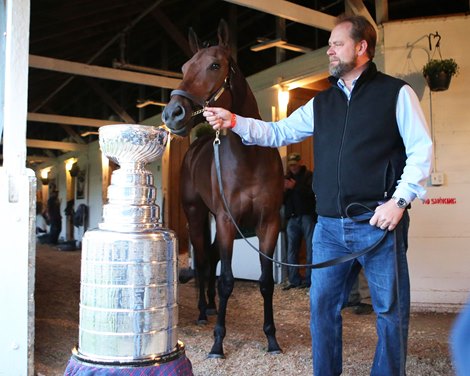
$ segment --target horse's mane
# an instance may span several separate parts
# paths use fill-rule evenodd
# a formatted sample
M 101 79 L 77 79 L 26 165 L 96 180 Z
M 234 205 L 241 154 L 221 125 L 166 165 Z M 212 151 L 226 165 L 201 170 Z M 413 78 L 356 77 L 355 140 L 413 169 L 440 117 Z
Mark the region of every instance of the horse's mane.
M 257 103 L 253 93 L 239 67 L 234 60 L 230 57 L 230 83 L 232 94 L 232 100 L 233 112 L 244 116 L 261 119 Z

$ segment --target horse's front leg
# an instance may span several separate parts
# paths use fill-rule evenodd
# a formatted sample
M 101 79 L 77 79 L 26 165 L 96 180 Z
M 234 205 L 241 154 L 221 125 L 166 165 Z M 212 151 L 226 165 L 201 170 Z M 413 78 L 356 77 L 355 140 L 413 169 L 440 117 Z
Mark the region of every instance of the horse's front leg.
M 209 354 L 209 358 L 224 358 L 223 343 L 226 333 L 226 328 L 225 324 L 226 314 L 229 297 L 231 296 L 234 286 L 234 279 L 231 265 L 234 236 L 234 229 L 232 225 L 226 225 L 220 226 L 218 222 L 217 231 L 217 242 L 220 253 L 221 271 L 217 286 L 219 299 L 219 307 L 216 324 L 214 330 L 214 343 Z
M 217 306 L 215 301 L 216 291 L 216 281 L 217 279 L 216 274 L 216 270 L 217 264 L 219 260 L 219 252 L 217 246 L 216 239 L 213 244 L 210 246 L 208 258 L 209 258 L 208 263 L 209 267 L 207 281 L 208 285 L 207 286 L 207 296 L 208 302 L 206 311 L 207 315 L 217 315 Z

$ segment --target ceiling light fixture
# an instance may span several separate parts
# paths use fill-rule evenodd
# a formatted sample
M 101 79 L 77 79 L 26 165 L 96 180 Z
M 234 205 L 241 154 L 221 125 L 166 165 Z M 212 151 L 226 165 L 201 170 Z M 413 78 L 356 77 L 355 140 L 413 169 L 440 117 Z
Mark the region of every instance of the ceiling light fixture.
M 77 163 L 77 158 L 71 158 L 65 161 L 65 165 L 66 171 L 68 171 L 72 177 L 78 176 L 77 175 L 79 171 L 79 167 Z
M 49 181 L 49 174 L 51 169 L 50 167 L 48 168 L 42 169 L 40 173 L 40 178 L 42 185 L 48 185 Z

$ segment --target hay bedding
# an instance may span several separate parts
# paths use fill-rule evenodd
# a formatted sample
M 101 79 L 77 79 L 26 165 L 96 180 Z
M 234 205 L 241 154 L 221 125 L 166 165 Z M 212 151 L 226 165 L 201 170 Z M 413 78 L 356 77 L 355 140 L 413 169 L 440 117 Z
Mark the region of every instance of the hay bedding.
M 268 355 L 265 350 L 267 343 L 262 327 L 263 314 L 261 294 L 257 282 L 237 280 L 228 306 L 227 321 L 227 332 L 224 344 L 226 360 L 206 359 L 212 345 L 215 317 L 209 317 L 209 325 L 201 326 L 196 325 L 197 311 L 197 291 L 193 281 L 179 287 L 179 339 L 185 343 L 187 356 L 191 360 L 195 376 L 312 375 L 312 367 L 309 325 L 309 305 L 307 290 L 292 289 L 284 292 L 279 285 L 275 285 L 274 300 L 274 311 L 278 342 L 284 352 L 279 355 Z M 80 252 L 60 252 L 53 248 L 42 245 L 37 250 L 35 299 L 36 306 L 35 360 L 36 376 L 62 376 L 71 355 L 70 351 L 76 344 L 78 337 L 78 316 L 80 281 Z M 416 313 L 412 314 L 407 369 L 407 374 L 411 376 L 440 376 L 453 375 L 447 349 L 448 332 L 455 314 Z M 344 314 L 344 329 L 343 374 L 349 376 L 364 376 L 369 374 L 376 341 L 374 315 L 357 316 L 346 310 Z
M 212 345 L 215 317 L 209 317 L 209 325 L 201 326 L 196 325 L 197 312 L 196 307 L 197 293 L 194 282 L 180 287 L 180 316 L 179 338 L 186 344 L 186 352 L 193 365 L 194 376 L 207 376 L 244 375 L 248 376 L 267 375 L 312 375 L 311 345 L 309 323 L 309 300 L 306 289 L 292 289 L 284 292 L 278 284 L 275 288 L 274 299 L 274 310 L 278 341 L 284 353 L 278 355 L 270 355 L 266 353 L 267 340 L 262 330 L 263 310 L 262 299 L 257 282 L 237 280 L 227 311 L 227 331 L 224 343 L 225 359 L 208 359 L 207 355 Z M 447 334 L 454 315 L 417 313 L 412 315 L 407 366 L 407 374 L 412 376 L 453 375 L 447 349 Z M 344 328 L 343 333 L 343 375 L 354 376 L 362 376 L 369 375 L 375 348 L 376 339 L 374 315 L 357 316 L 347 309 L 343 313 Z

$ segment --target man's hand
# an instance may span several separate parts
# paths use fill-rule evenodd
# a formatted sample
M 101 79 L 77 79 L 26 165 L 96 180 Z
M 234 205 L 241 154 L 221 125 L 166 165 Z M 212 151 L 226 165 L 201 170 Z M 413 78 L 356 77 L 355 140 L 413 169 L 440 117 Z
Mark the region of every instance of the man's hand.
M 379 227 L 383 230 L 387 230 L 390 231 L 394 230 L 397 225 L 401 219 L 404 213 L 404 209 L 398 208 L 394 200 L 390 199 L 385 203 L 377 207 L 373 216 L 369 221 L 370 225 Z
M 232 128 L 232 113 L 225 109 L 217 107 L 206 107 L 204 110 L 203 115 L 206 119 L 208 123 L 212 126 L 214 130 L 220 130 L 226 128 Z
M 291 178 L 287 178 L 285 179 L 284 180 L 284 188 L 285 190 L 289 189 L 293 189 L 295 187 L 296 183 L 297 182 L 293 179 Z

